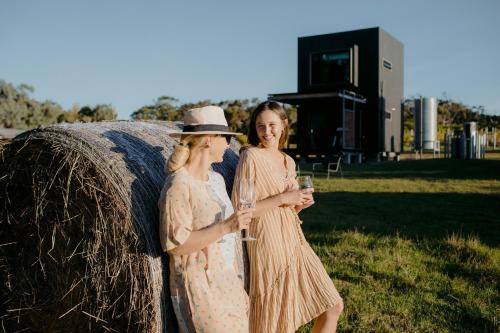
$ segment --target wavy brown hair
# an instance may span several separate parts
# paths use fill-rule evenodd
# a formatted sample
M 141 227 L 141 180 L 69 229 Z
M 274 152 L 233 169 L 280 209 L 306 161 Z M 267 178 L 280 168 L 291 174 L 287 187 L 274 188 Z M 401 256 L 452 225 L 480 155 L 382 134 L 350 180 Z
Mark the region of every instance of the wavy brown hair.
M 256 121 L 259 115 L 265 111 L 271 111 L 275 113 L 279 116 L 282 121 L 283 125 L 283 131 L 279 140 L 279 149 L 283 149 L 284 145 L 288 139 L 289 133 L 288 122 L 288 118 L 286 113 L 284 109 L 278 102 L 274 101 L 266 101 L 259 104 L 254 110 L 251 115 L 251 117 L 248 132 L 248 143 L 253 146 L 258 146 L 260 142 L 257 134 L 256 125 Z

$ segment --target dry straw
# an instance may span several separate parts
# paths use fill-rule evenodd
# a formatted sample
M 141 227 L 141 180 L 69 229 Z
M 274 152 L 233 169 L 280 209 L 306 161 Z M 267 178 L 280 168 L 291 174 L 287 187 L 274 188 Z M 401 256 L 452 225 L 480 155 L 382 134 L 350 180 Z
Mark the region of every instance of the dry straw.
M 134 122 L 125 121 L 52 126 L 33 130 L 22 134 L 0 148 L 0 272 L 2 284 L 0 291 L 0 322 L 2 331 L 73 332 L 177 332 L 177 326 L 171 306 L 168 283 L 168 257 L 162 253 L 159 245 L 157 201 L 166 176 L 165 165 L 177 141 L 166 134 L 179 130 L 175 124 L 159 122 Z M 230 189 L 238 158 L 235 152 L 239 146 L 233 143 L 222 164 L 213 167 L 224 176 Z

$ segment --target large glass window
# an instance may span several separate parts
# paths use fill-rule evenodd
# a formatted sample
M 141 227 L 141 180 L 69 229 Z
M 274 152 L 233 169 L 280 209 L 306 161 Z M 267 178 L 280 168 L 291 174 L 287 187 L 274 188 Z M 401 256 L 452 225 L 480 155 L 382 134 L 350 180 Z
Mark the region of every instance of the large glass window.
M 311 54 L 311 84 L 316 85 L 350 82 L 350 50 L 344 50 L 342 51 L 315 53 Z

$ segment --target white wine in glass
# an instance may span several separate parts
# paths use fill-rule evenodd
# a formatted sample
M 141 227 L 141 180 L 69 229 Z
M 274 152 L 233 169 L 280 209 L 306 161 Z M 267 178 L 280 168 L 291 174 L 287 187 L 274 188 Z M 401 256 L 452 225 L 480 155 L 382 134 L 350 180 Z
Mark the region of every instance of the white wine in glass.
M 256 199 L 256 195 L 253 180 L 247 178 L 243 178 L 240 182 L 239 189 L 240 195 L 239 199 L 240 209 L 244 209 L 255 208 Z M 251 236 L 250 236 L 248 228 L 244 232 L 244 236 L 241 241 L 253 241 L 257 239 Z
M 302 189 L 313 188 L 313 183 L 310 176 L 299 176 L 298 179 L 299 189 Z

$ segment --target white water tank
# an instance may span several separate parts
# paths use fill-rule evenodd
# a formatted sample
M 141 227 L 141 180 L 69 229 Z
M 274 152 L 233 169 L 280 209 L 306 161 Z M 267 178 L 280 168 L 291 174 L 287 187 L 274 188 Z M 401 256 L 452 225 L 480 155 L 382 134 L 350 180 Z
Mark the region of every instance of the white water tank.
M 415 99 L 415 113 L 414 111 L 415 128 L 414 145 L 416 150 L 435 150 L 437 147 L 436 143 L 437 133 L 437 101 L 435 97 Z

